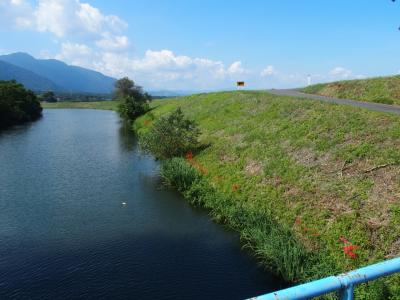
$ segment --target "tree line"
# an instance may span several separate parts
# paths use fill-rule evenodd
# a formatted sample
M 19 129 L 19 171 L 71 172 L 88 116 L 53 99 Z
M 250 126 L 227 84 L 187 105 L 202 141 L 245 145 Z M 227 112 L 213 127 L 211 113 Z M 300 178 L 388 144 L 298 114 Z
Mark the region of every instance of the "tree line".
M 58 100 L 54 92 L 50 91 L 44 93 L 38 96 L 32 91 L 27 89 L 21 84 L 13 80 L 9 81 L 0 81 L 0 129 L 25 122 L 32 121 L 40 117 L 42 112 L 40 101 L 55 102 Z M 123 77 L 115 82 L 114 100 L 119 101 L 119 112 L 121 117 L 128 121 L 133 121 L 138 117 L 146 113 L 150 108 L 149 104 L 152 98 L 148 93 L 144 92 L 143 88 L 137 85 L 127 77 Z
M 18 83 L 14 80 L 9 81 L 0 81 L 0 130 L 10 126 L 26 122 L 35 120 L 41 117 L 42 113 L 42 108 L 38 99 L 34 92 L 26 89 L 23 85 Z

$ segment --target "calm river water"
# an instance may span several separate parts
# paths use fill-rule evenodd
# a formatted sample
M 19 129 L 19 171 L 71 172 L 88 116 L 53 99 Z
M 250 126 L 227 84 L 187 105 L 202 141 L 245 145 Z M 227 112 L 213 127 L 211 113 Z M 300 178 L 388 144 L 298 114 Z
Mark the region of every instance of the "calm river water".
M 192 208 L 176 192 L 162 189 L 157 176 L 157 165 L 152 158 L 139 154 L 133 135 L 121 126 L 118 116 L 112 111 L 81 110 L 45 110 L 42 120 L 0 133 L 0 299 L 218 299 L 241 299 L 281 288 L 281 282 L 259 268 L 254 260 L 241 250 L 237 234 L 213 223 L 204 211 Z

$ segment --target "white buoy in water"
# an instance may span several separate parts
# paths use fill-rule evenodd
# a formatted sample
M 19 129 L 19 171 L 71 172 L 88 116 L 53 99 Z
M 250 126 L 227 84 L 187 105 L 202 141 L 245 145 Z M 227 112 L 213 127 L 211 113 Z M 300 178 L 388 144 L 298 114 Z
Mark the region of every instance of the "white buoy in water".
M 126 202 L 122 202 L 122 205 L 126 205 L 127 203 Z

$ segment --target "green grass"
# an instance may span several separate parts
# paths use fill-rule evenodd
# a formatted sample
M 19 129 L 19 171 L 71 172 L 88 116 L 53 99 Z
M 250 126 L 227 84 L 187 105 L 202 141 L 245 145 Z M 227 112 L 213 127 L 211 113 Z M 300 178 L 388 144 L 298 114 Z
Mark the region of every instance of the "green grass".
M 205 94 L 152 102 L 153 110 L 136 121 L 135 128 L 142 133 L 151 125 L 153 120 L 180 107 L 188 117 L 196 120 L 202 131 L 201 142 L 212 145 L 196 155 L 195 160 L 206 171 L 204 176 L 218 195 L 207 201 L 207 206 L 216 219 L 227 223 L 240 232 L 243 239 L 252 241 L 249 246 L 266 265 L 273 259 L 273 249 L 295 249 L 295 267 L 300 269 L 303 247 L 310 253 L 317 253 L 323 260 L 312 260 L 314 266 L 306 265 L 312 273 L 293 271 L 300 281 L 344 271 L 400 255 L 400 118 L 395 115 L 375 112 L 348 106 L 343 106 L 315 101 L 301 101 L 288 97 L 274 96 L 264 92 L 246 92 L 242 91 Z M 395 276 L 370 284 L 376 292 L 384 289 L 390 294 L 399 296 L 400 278 Z M 342 235 L 357 246 L 358 259 L 347 258 L 343 252 Z M 264 219 L 268 219 L 282 229 L 270 235 L 259 229 Z M 271 243 L 271 236 L 278 236 L 287 229 L 300 246 L 292 244 L 294 240 L 287 244 L 278 238 L 273 238 L 275 244 Z M 362 299 L 375 299 L 372 292 L 362 288 L 358 292 Z M 290 258 L 290 251 L 286 254 L 275 258 L 275 265 Z
M 52 103 L 42 102 L 41 104 L 43 108 L 48 109 L 60 109 L 64 108 L 85 109 L 95 109 L 112 110 L 117 111 L 119 102 L 115 101 L 99 101 L 97 102 L 60 102 Z
M 303 92 L 307 93 L 340 98 L 352 99 L 362 101 L 389 104 L 400 105 L 400 76 L 394 76 L 392 77 L 383 77 L 359 80 L 342 81 L 324 84 L 313 85 L 302 89 Z

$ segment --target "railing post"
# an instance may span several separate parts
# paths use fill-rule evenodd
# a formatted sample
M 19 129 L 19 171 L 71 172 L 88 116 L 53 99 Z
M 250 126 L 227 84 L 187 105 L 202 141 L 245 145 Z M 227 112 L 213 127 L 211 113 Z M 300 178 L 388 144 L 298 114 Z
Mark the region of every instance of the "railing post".
M 340 289 L 339 299 L 342 300 L 353 300 L 354 298 L 354 287 L 353 285 L 349 285 L 349 286 L 341 290 Z

